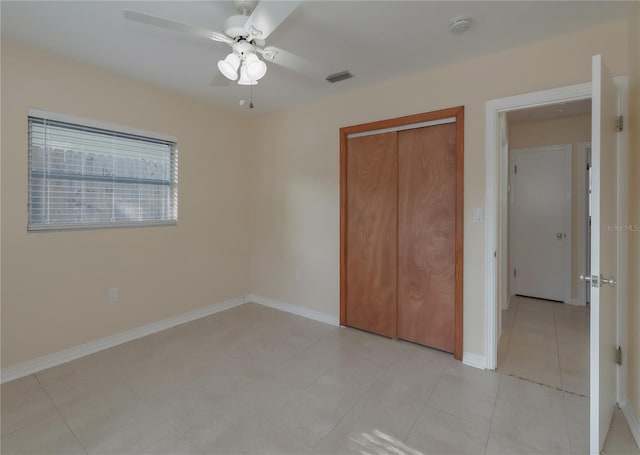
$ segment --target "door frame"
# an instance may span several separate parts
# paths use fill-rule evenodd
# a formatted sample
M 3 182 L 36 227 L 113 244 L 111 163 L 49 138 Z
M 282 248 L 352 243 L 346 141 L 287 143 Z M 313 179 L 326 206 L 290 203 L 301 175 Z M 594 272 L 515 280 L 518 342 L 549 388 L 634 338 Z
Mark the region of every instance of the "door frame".
M 515 260 L 515 243 L 518 241 L 515 235 L 515 218 L 513 218 L 513 207 L 516 202 L 517 195 L 515 182 L 518 176 L 511 171 L 518 155 L 527 153 L 544 151 L 551 152 L 563 153 L 565 159 L 563 171 L 565 175 L 564 180 L 567 185 L 563 194 L 564 206 L 569 208 L 564 213 L 565 245 L 565 249 L 562 267 L 564 271 L 563 288 L 563 302 L 568 304 L 572 303 L 572 234 L 572 159 L 573 153 L 571 144 L 560 144 L 558 145 L 520 148 L 511 149 L 509 157 L 509 168 L 508 172 L 512 175 L 510 183 L 511 193 L 508 198 L 508 214 L 512 215 L 511 229 L 507 228 L 507 235 L 510 248 L 508 252 L 510 263 L 513 268 L 517 267 Z M 508 278 L 512 280 L 511 287 L 510 285 L 512 295 L 515 294 L 516 286 L 513 278 L 513 274 L 507 271 Z
M 588 179 L 589 171 L 587 167 L 590 163 L 591 159 L 590 154 L 591 142 L 582 142 L 578 144 L 578 158 L 580 173 L 578 176 L 578 192 L 579 196 L 578 205 L 578 243 L 580 247 L 578 251 L 578 265 L 579 269 L 577 272 L 581 275 L 586 276 L 588 272 L 587 266 L 589 262 L 590 254 L 590 236 L 588 227 L 589 219 L 589 201 L 590 199 Z M 586 306 L 590 296 L 589 290 L 589 284 L 585 282 L 581 282 L 577 299 L 574 299 L 572 303 L 579 306 Z
M 347 202 L 347 141 L 348 135 L 389 130 L 426 126 L 421 124 L 438 121 L 454 117 L 456 125 L 456 198 L 455 221 L 455 281 L 454 328 L 455 332 L 454 355 L 455 359 L 462 360 L 463 350 L 463 244 L 464 222 L 464 105 L 456 107 L 356 125 L 340 128 L 340 137 L 340 325 L 345 326 L 347 318 L 346 298 L 347 294 L 347 269 L 346 264 L 347 242 L 347 215 L 348 211 Z
M 592 98 L 592 84 L 590 82 L 486 101 L 485 186 L 486 212 L 485 240 L 485 369 L 496 369 L 499 327 L 498 322 L 498 311 L 501 295 L 506 295 L 506 290 L 498 289 L 498 278 L 506 275 L 506 236 L 500 234 L 506 232 L 507 208 L 507 177 L 508 173 L 507 156 L 501 150 L 499 138 L 499 115 L 510 111 Z M 626 354 L 627 338 L 625 321 L 627 312 L 627 274 L 624 262 L 628 256 L 628 235 L 618 235 L 618 266 L 619 270 L 617 300 L 617 326 L 618 345 L 623 347 L 623 367 L 617 369 L 617 396 L 620 407 L 624 408 L 627 400 L 626 367 Z M 628 184 L 627 168 L 622 166 L 628 162 L 628 131 L 626 127 L 619 136 L 618 194 L 618 215 L 621 226 L 625 225 L 626 203 Z M 620 111 L 624 118 L 628 119 L 628 75 L 613 78 L 619 90 Z M 598 387 L 598 377 L 589 379 Z
M 592 83 L 584 83 L 553 89 L 486 101 L 485 200 L 486 200 L 485 219 L 485 369 L 496 369 L 499 330 L 498 321 L 499 314 L 498 309 L 502 307 L 501 300 L 507 297 L 507 272 L 508 247 L 507 243 L 508 223 L 508 153 L 504 152 L 500 146 L 499 115 L 511 111 L 586 99 L 590 99 L 592 95 Z M 498 290 L 498 278 L 502 284 Z

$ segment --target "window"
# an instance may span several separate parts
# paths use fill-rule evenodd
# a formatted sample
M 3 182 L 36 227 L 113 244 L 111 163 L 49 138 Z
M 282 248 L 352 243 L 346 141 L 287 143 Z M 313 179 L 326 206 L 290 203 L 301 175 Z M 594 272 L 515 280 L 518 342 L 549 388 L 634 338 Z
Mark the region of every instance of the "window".
M 29 137 L 29 187 L 28 230 L 93 228 L 100 227 L 176 224 L 177 218 L 177 153 L 175 141 L 169 138 L 160 138 L 150 134 L 127 131 L 123 128 L 116 130 L 111 127 L 36 110 L 30 110 L 28 119 Z

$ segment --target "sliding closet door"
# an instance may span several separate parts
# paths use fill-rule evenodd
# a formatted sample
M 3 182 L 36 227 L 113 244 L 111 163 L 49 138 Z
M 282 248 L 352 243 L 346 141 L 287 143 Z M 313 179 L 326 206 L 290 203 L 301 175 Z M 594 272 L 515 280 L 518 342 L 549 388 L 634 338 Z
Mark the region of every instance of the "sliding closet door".
M 347 142 L 347 159 L 346 185 L 347 189 L 346 258 L 346 325 L 390 337 L 397 337 L 397 192 L 398 186 L 397 175 L 398 141 L 397 132 L 350 138 Z
M 456 183 L 456 125 L 452 123 L 407 130 L 399 132 L 398 247 L 398 337 L 407 340 L 453 353 L 455 346 L 455 323 Z

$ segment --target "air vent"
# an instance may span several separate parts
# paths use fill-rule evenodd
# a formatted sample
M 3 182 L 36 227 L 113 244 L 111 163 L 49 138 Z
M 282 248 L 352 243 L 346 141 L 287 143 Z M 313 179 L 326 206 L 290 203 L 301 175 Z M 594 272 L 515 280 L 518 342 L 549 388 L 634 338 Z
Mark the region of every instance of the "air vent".
M 354 76 L 348 71 L 344 71 L 337 73 L 327 76 L 326 80 L 332 83 L 335 83 L 344 80 L 352 78 Z

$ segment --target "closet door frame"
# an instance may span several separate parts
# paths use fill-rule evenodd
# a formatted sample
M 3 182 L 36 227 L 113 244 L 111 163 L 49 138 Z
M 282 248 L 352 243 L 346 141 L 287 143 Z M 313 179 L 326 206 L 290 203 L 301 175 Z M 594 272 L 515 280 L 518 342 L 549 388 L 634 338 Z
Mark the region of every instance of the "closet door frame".
M 450 108 L 346 127 L 340 128 L 340 324 L 344 326 L 347 320 L 347 275 L 348 271 L 346 266 L 347 250 L 347 217 L 348 213 L 347 198 L 347 171 L 348 135 L 369 132 L 412 125 L 441 120 L 455 117 L 456 131 L 456 198 L 455 221 L 455 303 L 454 307 L 455 335 L 454 358 L 462 361 L 463 349 L 463 238 L 464 216 L 464 106 Z

